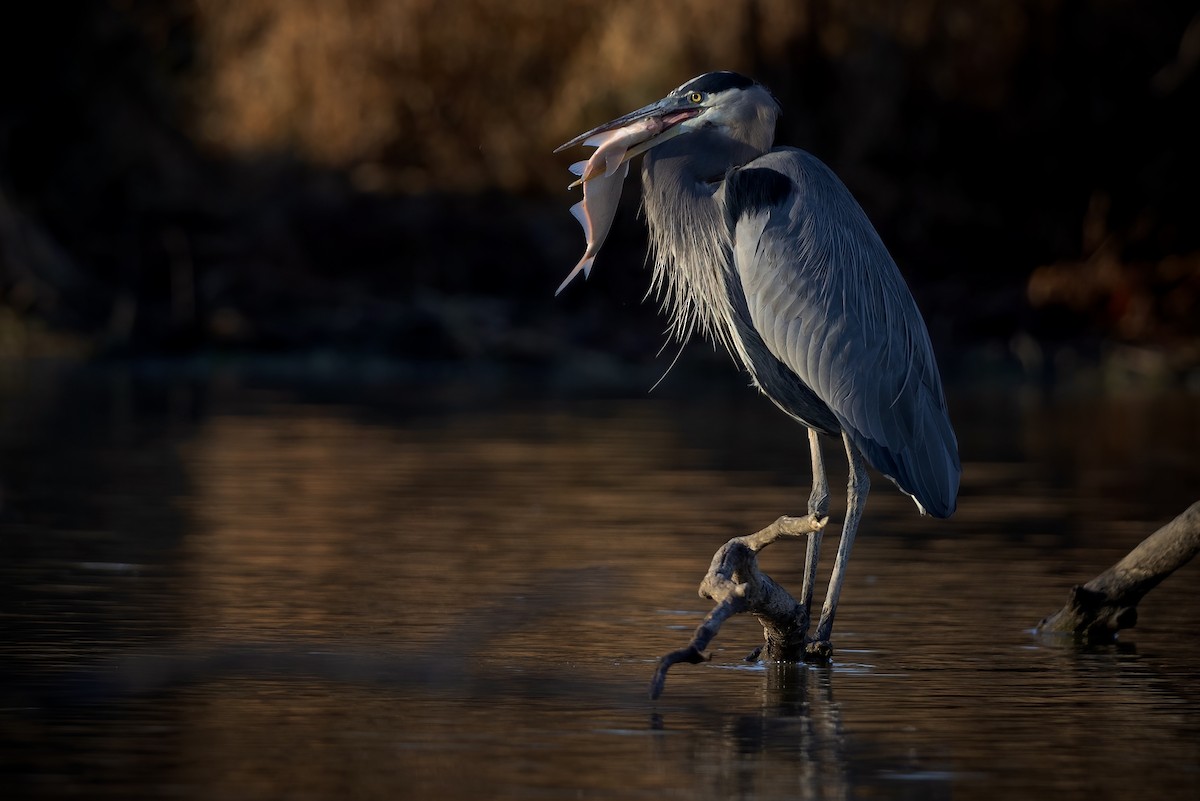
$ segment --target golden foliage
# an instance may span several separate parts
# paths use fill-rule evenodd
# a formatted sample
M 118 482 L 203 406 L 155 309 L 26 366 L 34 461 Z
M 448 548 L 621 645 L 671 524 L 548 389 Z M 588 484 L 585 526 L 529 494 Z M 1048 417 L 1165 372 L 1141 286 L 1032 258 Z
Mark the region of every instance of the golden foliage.
M 465 191 L 493 188 L 515 191 L 562 182 L 545 153 L 586 126 L 639 106 L 696 73 L 723 68 L 754 72 L 765 63 L 786 71 L 814 48 L 831 59 L 861 59 L 879 41 L 946 52 L 932 79 L 941 92 L 992 104 L 1003 95 L 1012 61 L 1024 43 L 1028 5 L 998 0 L 968 3 L 925 0 L 900 4 L 888 0 L 808 2 L 781 0 L 626 0 L 504 3 L 493 0 L 360 0 L 356 2 L 195 0 L 195 29 L 200 60 L 194 105 L 197 134 L 212 150 L 248 154 L 293 153 L 311 162 L 339 168 L 358 168 L 358 178 L 382 188 L 420 190 L 432 187 Z

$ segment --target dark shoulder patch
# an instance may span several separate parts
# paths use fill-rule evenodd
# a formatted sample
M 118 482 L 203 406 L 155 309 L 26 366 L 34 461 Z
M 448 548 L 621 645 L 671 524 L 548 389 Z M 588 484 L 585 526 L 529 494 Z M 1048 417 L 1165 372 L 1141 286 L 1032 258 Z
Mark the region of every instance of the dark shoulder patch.
M 676 91 L 682 93 L 697 91 L 711 94 L 731 89 L 747 89 L 755 83 L 752 79 L 737 73 L 728 71 L 720 71 L 707 73 L 699 76 L 679 87 Z
M 744 215 L 758 212 L 783 203 L 789 196 L 793 188 L 792 181 L 785 175 L 769 168 L 734 168 L 726 177 L 725 188 L 726 209 L 733 224 Z

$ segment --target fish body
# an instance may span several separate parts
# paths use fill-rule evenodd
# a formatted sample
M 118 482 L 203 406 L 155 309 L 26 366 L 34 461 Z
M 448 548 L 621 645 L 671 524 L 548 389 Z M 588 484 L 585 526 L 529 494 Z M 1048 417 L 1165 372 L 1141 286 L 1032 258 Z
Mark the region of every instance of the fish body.
M 618 167 L 613 175 L 603 174 L 586 181 L 583 185 L 584 199 L 571 207 L 571 212 L 584 230 L 587 243 L 584 255 L 556 290 L 556 296 L 581 272 L 588 277 L 593 262 L 608 234 L 616 213 L 624 181 L 628 173 L 629 166 L 627 162 Z M 582 169 L 586 163 L 582 162 L 578 165 Z
M 652 118 L 590 137 L 582 144 L 598 148 L 588 161 L 572 164 L 569 170 L 580 178 L 570 186 L 583 185 L 583 200 L 571 207 L 571 212 L 584 230 L 587 243 L 584 255 L 556 290 L 556 296 L 581 272 L 588 277 L 593 262 L 608 234 L 616 213 L 624 180 L 628 176 L 629 162 L 627 154 L 630 148 L 643 142 L 663 129 L 663 122 Z

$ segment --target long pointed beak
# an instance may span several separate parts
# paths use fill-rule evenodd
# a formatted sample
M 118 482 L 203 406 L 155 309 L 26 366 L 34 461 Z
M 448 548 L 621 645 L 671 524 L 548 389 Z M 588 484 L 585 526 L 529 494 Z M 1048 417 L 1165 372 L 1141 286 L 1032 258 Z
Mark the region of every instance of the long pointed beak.
M 569 148 L 582 144 L 589 138 L 598 134 L 625 127 L 631 124 L 648 118 L 666 115 L 679 110 L 680 105 L 678 99 L 671 97 L 667 97 L 590 130 L 559 146 L 554 152 L 557 153 Z
M 687 104 L 680 98 L 669 96 L 663 99 L 585 132 L 555 149 L 555 153 L 579 145 L 599 145 L 621 135 L 625 151 L 613 168 L 622 164 L 683 132 L 679 124 L 698 115 L 705 109 Z M 589 175 L 576 184 L 595 176 Z M 625 134 L 616 134 L 620 130 Z

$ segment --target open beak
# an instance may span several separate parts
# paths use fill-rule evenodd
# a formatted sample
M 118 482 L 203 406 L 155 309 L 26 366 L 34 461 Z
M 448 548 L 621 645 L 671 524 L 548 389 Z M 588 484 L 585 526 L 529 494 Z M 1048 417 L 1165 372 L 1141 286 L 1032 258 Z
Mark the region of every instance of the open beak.
M 581 144 L 600 147 L 610 153 L 606 160 L 606 170 L 588 169 L 573 186 L 593 178 L 600 174 L 612 175 L 619 167 L 633 158 L 676 136 L 684 131 L 680 124 L 699 115 L 704 109 L 688 103 L 681 98 L 670 96 L 604 124 L 582 134 L 556 148 L 555 153 Z

